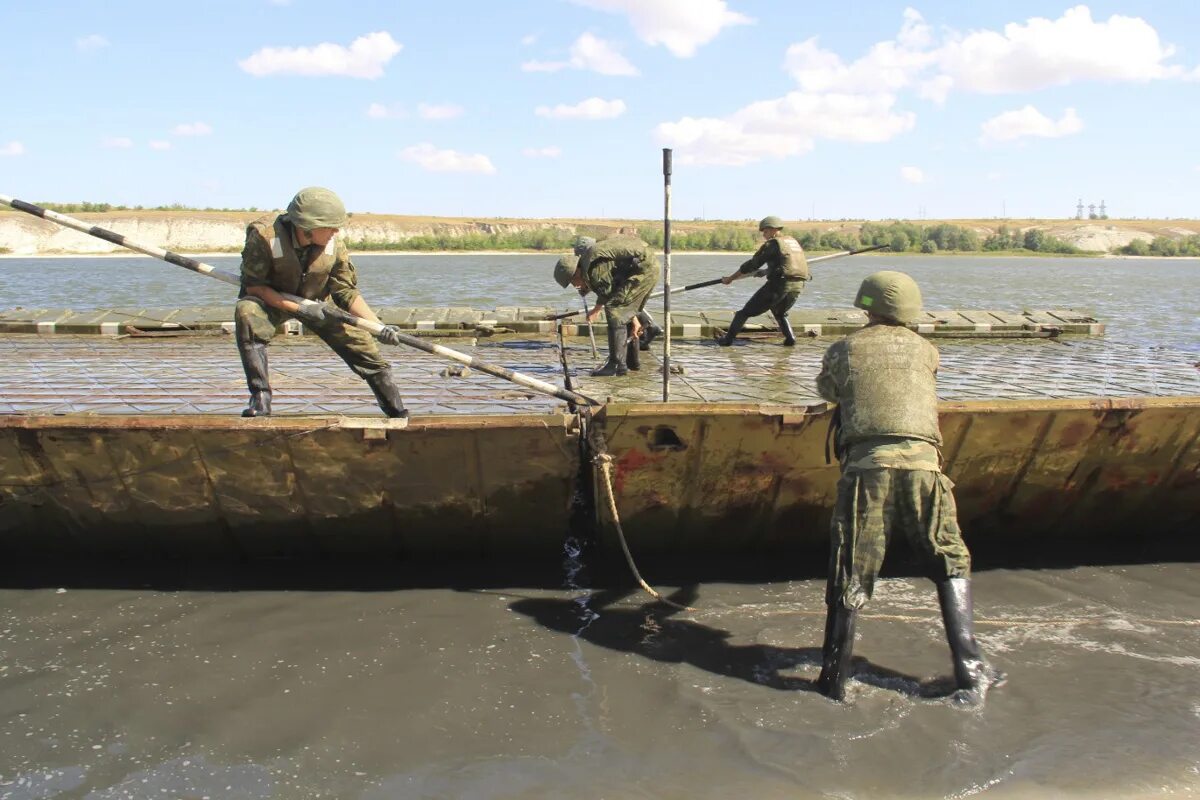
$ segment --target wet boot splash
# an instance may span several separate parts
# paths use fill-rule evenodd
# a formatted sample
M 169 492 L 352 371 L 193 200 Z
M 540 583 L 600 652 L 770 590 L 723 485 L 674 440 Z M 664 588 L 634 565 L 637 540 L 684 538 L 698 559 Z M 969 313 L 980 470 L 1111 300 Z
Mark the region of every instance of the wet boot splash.
M 377 373 L 367 376 L 366 380 L 372 391 L 380 408 L 387 418 L 408 420 L 409 413 L 404 406 L 398 388 L 395 384 L 390 369 L 385 369 Z
M 743 312 L 740 311 L 735 313 L 725 334 L 717 340 L 719 345 L 723 347 L 731 346 L 745 324 L 748 318 Z
M 829 605 L 828 609 L 822 653 L 823 664 L 821 673 L 817 681 L 817 688 L 820 693 L 835 701 L 843 701 L 845 696 L 845 682 L 848 675 L 853 648 L 855 625 L 857 611 L 836 602 Z
M 609 355 L 605 364 L 590 373 L 593 377 L 623 376 L 627 374 L 628 338 L 628 329 L 626 325 L 613 320 L 609 320 L 607 332 L 608 337 Z
M 951 696 L 952 703 L 966 707 L 979 707 L 983 705 L 987 692 L 991 687 L 1003 685 L 1007 676 L 990 665 L 984 657 L 974 635 L 973 628 L 973 599 L 969 580 L 965 578 L 950 578 L 937 585 L 938 596 L 947 637 L 951 652 L 957 689 Z
M 265 344 L 250 342 L 238 345 L 250 395 L 249 405 L 242 413 L 243 417 L 250 418 L 270 415 L 272 394 L 269 383 L 268 361 Z

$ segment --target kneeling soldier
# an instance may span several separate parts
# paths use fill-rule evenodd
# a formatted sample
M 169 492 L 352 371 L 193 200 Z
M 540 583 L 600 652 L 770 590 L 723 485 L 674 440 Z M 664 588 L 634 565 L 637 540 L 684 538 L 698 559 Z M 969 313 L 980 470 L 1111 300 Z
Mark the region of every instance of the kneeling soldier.
M 831 555 L 826 597 L 828 611 L 818 689 L 832 699 L 842 700 L 853 644 L 856 612 L 870 600 L 891 534 L 902 534 L 911 544 L 936 586 L 954 667 L 957 703 L 982 704 L 987 689 L 1004 678 L 986 662 L 974 636 L 969 554 L 958 526 L 952 481 L 940 471 L 940 433 L 936 394 L 937 348 L 906 327 L 920 316 L 921 296 L 917 284 L 907 274 L 883 270 L 865 278 L 853 305 L 868 312 L 868 325 L 828 347 L 816 385 L 822 397 L 836 403 L 837 449 L 842 471 L 831 529 Z
M 249 224 L 241 264 L 242 290 L 235 308 L 236 337 L 250 393 L 249 407 L 242 413 L 246 418 L 271 414 L 271 392 L 266 349 L 278 326 L 290 316 L 299 318 L 369 384 L 383 413 L 391 418 L 408 418 L 388 363 L 381 356 L 375 339 L 368 332 L 325 315 L 323 306 L 302 307 L 282 297 L 281 292 L 317 301 L 331 300 L 336 307 L 363 318 L 380 322 L 357 289 L 356 272 L 344 244 L 336 235 L 349 219 L 341 199 L 330 190 L 311 186 L 296 194 L 284 214 Z M 398 329 L 386 325 L 378 338 L 390 344 L 399 344 Z

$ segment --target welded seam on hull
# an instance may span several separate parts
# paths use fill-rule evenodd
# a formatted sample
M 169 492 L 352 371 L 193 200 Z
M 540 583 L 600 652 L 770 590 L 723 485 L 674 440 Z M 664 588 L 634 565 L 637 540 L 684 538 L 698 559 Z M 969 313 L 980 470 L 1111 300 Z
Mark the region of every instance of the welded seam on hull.
M 208 465 L 196 436 L 197 431 L 193 429 L 190 436 L 192 446 L 204 477 L 207 489 L 210 495 L 219 527 L 228 543 L 239 559 L 245 559 L 247 554 L 237 537 L 233 534 L 233 530 L 227 518 Z
M 1051 412 L 1039 430 L 1033 445 L 1020 468 L 1015 475 L 1003 500 L 996 504 L 996 511 L 1005 511 L 1024 482 L 1025 477 L 1041 449 L 1049 432 L 1057 417 L 1057 413 Z

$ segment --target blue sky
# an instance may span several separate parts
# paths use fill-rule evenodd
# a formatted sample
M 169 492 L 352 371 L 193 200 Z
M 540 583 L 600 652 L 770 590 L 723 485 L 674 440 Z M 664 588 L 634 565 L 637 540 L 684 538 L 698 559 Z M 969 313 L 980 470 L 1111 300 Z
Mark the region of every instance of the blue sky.
M 22 3 L 0 2 L 7 77 L 0 112 L 0 193 L 37 200 L 266 208 L 282 206 L 302 185 L 328 185 L 357 212 L 494 217 L 659 217 L 662 213 L 661 147 L 674 148 L 673 217 L 754 220 L 769 213 L 795 219 L 1070 216 L 1079 197 L 1120 217 L 1200 217 L 1200 16 L 1189 2 L 1002 3 L 918 2 L 803 3 L 772 0 L 527 0 L 523 2 L 317 2 L 313 0 L 208 0 L 202 3 L 77 0 Z

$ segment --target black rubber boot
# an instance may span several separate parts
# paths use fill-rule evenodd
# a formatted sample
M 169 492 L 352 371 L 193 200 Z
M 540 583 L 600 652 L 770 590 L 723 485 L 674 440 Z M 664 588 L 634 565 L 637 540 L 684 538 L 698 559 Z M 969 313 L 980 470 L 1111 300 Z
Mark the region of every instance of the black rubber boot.
M 605 364 L 590 373 L 594 377 L 623 376 L 627 374 L 628 336 L 628 330 L 627 325 L 610 319 L 608 326 L 608 334 L 609 356 Z
M 783 344 L 790 347 L 795 345 L 796 341 L 792 327 L 788 319 L 786 314 L 774 314 L 776 320 L 779 326 L 780 331 L 784 338 Z
M 938 597 L 948 641 L 951 651 L 957 690 L 951 697 L 954 702 L 961 705 L 975 707 L 983 704 L 987 690 L 991 687 L 1002 685 L 1007 677 L 987 663 L 975 638 L 973 630 L 973 601 L 969 578 L 950 578 L 937 585 Z
M 271 394 L 266 344 L 250 342 L 248 343 L 239 343 L 239 350 L 250 395 L 249 405 L 241 414 L 248 418 L 271 415 Z
M 839 602 L 828 606 L 824 641 L 822 650 L 823 662 L 822 670 L 817 682 L 817 690 L 832 700 L 843 701 L 845 693 L 845 685 L 853 649 L 855 625 L 857 611 L 847 608 Z
M 628 371 L 640 371 L 640 345 L 639 338 L 629 337 L 627 332 L 626 360 Z
M 377 373 L 367 376 L 366 380 L 372 391 L 381 409 L 387 417 L 397 419 L 407 419 L 409 415 L 403 404 L 398 388 L 395 384 L 390 369 L 385 369 Z
M 748 319 L 748 317 L 741 311 L 735 313 L 732 319 L 729 327 L 723 337 L 718 338 L 718 345 L 725 347 L 731 346 Z
M 643 351 L 648 351 L 653 341 L 664 332 L 662 327 L 657 325 L 651 316 L 648 312 L 643 311 L 638 314 L 639 319 L 643 326 L 643 331 L 639 338 L 639 349 Z M 632 368 L 632 362 L 630 362 L 630 368 Z

